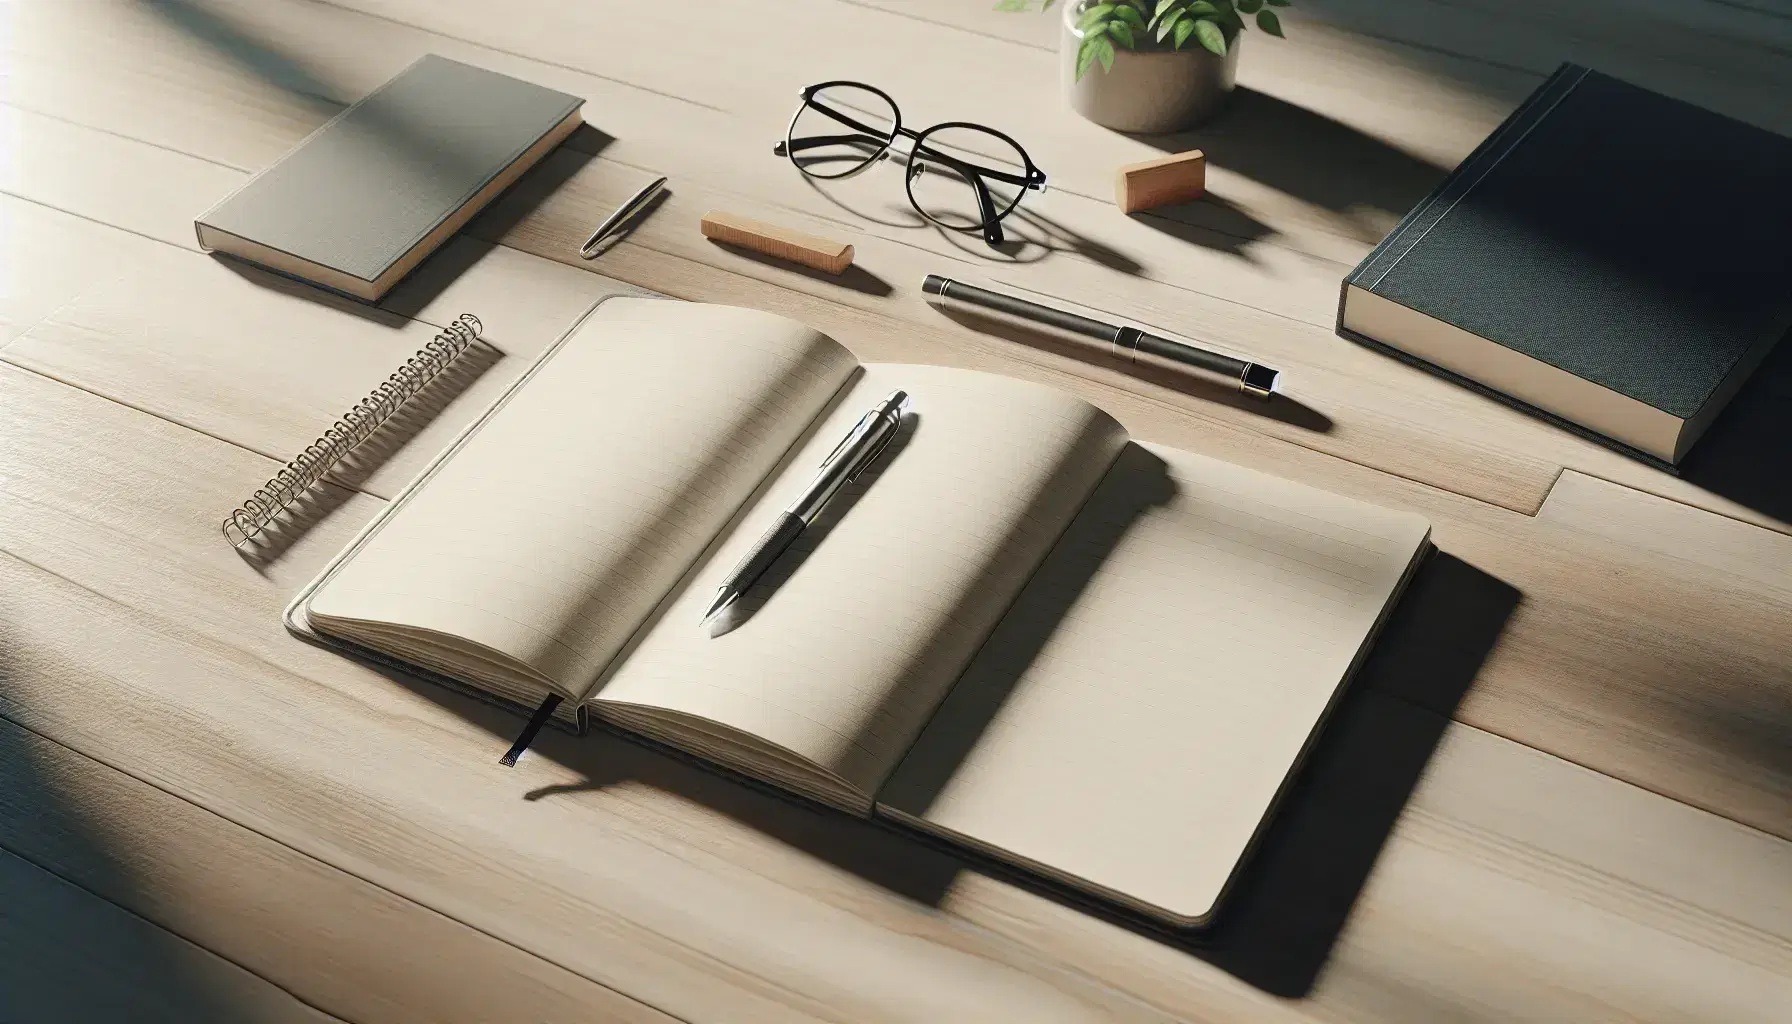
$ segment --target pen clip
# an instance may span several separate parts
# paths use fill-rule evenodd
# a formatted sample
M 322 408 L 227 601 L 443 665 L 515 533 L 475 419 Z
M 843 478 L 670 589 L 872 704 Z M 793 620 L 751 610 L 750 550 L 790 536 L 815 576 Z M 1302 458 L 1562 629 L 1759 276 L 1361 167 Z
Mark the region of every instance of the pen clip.
M 823 472 L 831 467 L 837 457 L 863 434 L 879 411 L 873 410 L 864 415 L 849 432 L 824 459 L 820 467 Z
M 848 483 L 856 481 L 863 472 L 878 461 L 883 453 L 893 441 L 900 426 L 900 419 L 898 418 L 896 427 L 885 433 L 875 444 L 874 448 L 868 452 L 857 468 L 850 473 L 846 479 Z M 872 416 L 881 415 L 873 412 Z

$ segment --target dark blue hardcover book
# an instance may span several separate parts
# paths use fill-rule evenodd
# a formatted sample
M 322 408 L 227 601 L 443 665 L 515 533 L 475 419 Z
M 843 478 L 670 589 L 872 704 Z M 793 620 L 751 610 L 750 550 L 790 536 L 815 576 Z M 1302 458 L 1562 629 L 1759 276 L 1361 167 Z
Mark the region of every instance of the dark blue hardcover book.
M 1669 468 L 1679 461 L 1792 324 L 1792 140 L 1572 64 L 1563 65 L 1408 216 L 1343 282 L 1337 330 Z

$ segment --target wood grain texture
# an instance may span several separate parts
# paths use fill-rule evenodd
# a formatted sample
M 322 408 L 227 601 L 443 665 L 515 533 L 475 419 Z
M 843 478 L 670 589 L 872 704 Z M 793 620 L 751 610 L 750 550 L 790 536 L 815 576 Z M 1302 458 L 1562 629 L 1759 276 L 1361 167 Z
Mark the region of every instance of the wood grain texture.
M 1276 230 L 1218 247 L 1115 216 L 1104 194 L 1122 148 L 1116 136 L 1081 138 L 1070 151 L 1106 154 L 1088 197 L 1056 189 L 1031 206 L 1037 222 L 1015 226 L 1032 241 L 1009 261 L 953 271 L 953 265 L 988 257 L 954 245 L 959 239 L 904 223 L 898 185 L 874 173 L 853 180 L 854 190 L 819 194 L 772 156 L 756 160 L 787 113 L 738 115 L 732 90 L 703 101 L 682 98 L 694 89 L 622 84 L 578 44 L 592 28 L 564 22 L 558 10 L 529 11 L 514 24 L 456 5 L 382 4 L 380 14 L 424 23 L 434 32 L 322 5 L 209 3 L 206 23 L 259 62 L 246 66 L 209 52 L 175 22 L 103 0 L 68 6 L 23 1 L 13 37 L 17 95 L 75 120 L 249 169 L 263 165 L 339 105 L 370 89 L 419 53 L 435 51 L 585 95 L 602 123 L 523 185 L 546 191 L 583 163 L 604 195 L 574 212 L 586 222 L 506 235 L 485 225 L 483 233 L 558 259 L 584 238 L 580 231 L 623 199 L 646 170 L 673 175 L 674 200 L 594 269 L 632 280 L 648 280 L 661 252 L 712 262 L 784 287 L 824 289 L 792 272 L 727 255 L 695 238 L 696 216 L 712 205 L 816 230 L 854 232 L 864 291 L 828 289 L 841 302 L 888 310 L 893 291 L 906 327 L 923 326 L 927 312 L 906 280 L 943 269 L 1076 301 L 1221 347 L 1233 346 L 1284 367 L 1331 428 L 1266 422 L 1204 395 L 1175 397 L 1185 407 L 1526 511 L 1534 510 L 1562 464 L 1754 521 L 1778 523 L 1774 515 L 1657 472 L 1330 335 L 1337 280 L 1387 225 L 1325 258 L 1336 263 L 1301 287 L 1316 303 L 1307 327 L 1271 309 L 1312 257 L 1284 258 L 1299 233 L 1298 202 L 1262 211 Z M 1484 117 L 1444 101 L 1457 93 L 1424 88 L 1428 69 L 1404 67 L 1380 54 L 1327 68 L 1325 109 L 1352 102 L 1356 119 L 1397 112 L 1405 138 L 1463 135 L 1444 161 L 1387 204 L 1402 212 L 1511 105 L 1481 99 Z M 1313 124 L 1346 147 L 1366 147 L 1365 178 L 1381 181 L 1396 171 L 1366 169 L 1407 158 L 1365 139 L 1383 130 L 1330 116 Z M 972 54 L 978 36 L 909 19 L 897 20 L 952 37 L 923 39 L 934 50 Z M 1047 135 L 1078 125 L 1053 106 L 1039 108 Z M 891 265 L 868 249 L 873 237 L 888 239 Z M 1264 115 L 1296 131 L 1306 113 Z M 1300 156 L 1271 146 L 1250 168 L 1262 174 L 1269 156 Z M 529 60 L 470 41 L 475 39 L 556 61 Z M 692 198 L 681 218 L 670 214 L 685 195 Z M 1331 59 L 1318 47 L 1304 59 Z
M 1439 544 L 1527 595 L 1511 636 L 1459 713 L 1462 720 L 1787 837 L 1792 835 L 1787 762 L 1757 744 L 1738 746 L 1682 697 L 1682 671 L 1729 679 L 1774 708 L 1792 688 L 1778 665 L 1792 660 L 1786 604 L 1770 589 L 1747 615 L 1683 615 L 1677 605 L 1651 605 L 1646 590 L 1617 605 L 1603 590 L 1589 600 L 1576 581 L 1610 574 L 1616 557 L 1656 588 L 1704 585 L 1653 574 L 1646 555 L 1592 552 L 1561 529 L 1355 466 L 1184 413 L 1170 388 L 1142 388 L 1120 370 L 1044 355 L 1036 362 L 1016 362 L 1021 347 L 971 332 L 936 314 L 919 326 L 692 261 L 659 258 L 641 276 L 669 292 L 783 312 L 829 331 L 867 360 L 940 362 L 1025 376 L 1081 394 L 1117 415 L 1136 436 L 1231 459 L 1425 514 L 1437 525 Z M 0 350 L 1 358 L 276 458 L 299 447 L 431 333 L 417 322 L 392 327 L 345 318 L 306 288 L 169 249 L 160 260 L 93 288 Z M 377 495 L 390 495 L 508 379 L 521 360 L 507 355 L 373 468 L 336 478 Z M 1685 629 L 1686 655 L 1651 672 L 1613 673 L 1610 661 L 1572 656 L 1589 648 L 1582 633 L 1591 629 L 1615 645 L 1641 650 Z M 556 265 L 574 298 L 542 306 L 569 322 L 589 296 L 616 288 L 595 275 Z M 1649 727 L 1610 733 L 1562 724 L 1600 720 L 1614 705 L 1647 705 Z M 482 308 L 499 318 L 526 316 L 538 299 L 493 285 Z M 534 216 L 554 225 L 589 224 L 590 215 L 550 218 L 578 183 L 575 175 Z M 287 335 L 310 337 L 318 360 L 297 373 L 285 353 Z M 524 338 L 523 354 L 550 341 L 559 329 L 544 316 Z M 201 294 L 225 319 L 192 318 L 186 305 Z M 574 262 L 575 230 L 542 248 Z M 603 259 L 607 270 L 617 252 L 650 253 L 626 243 Z M 1683 603 L 1697 590 L 1662 589 Z M 481 275 L 468 271 L 463 288 L 473 289 Z M 511 252 L 511 260 L 545 263 Z
M 0 1015 L 10 1024 L 64 1024 L 75 1021 L 124 1020 L 173 1024 L 232 1024 L 246 1020 L 274 1024 L 326 1024 L 338 1021 L 254 975 L 4 850 L 0 850 L 0 993 L 5 993 Z
M 665 1016 L 541 959 L 229 822 L 208 811 L 7 722 L 0 723 L 0 845 L 59 877 L 86 892 L 93 902 L 110 904 L 179 936 L 167 941 L 223 953 L 239 968 L 314 1007 L 348 1020 L 406 1021 L 575 1020 L 664 1021 Z M 144 970 L 159 960 L 146 954 L 135 968 L 94 959 L 90 936 L 62 955 L 88 972 Z M 222 1021 L 277 1019 L 232 1003 Z M 31 945 L 30 930 L 10 920 L 4 927 L 21 948 Z M 195 978 L 173 965 L 160 973 L 175 985 Z M 70 918 L 60 928 L 75 939 L 91 929 Z M 36 958 L 6 957 L 10 968 L 34 967 Z M 56 927 L 45 927 L 45 939 L 65 934 Z M 202 1012 L 174 1019 L 208 1019 Z M 21 983 L 0 990 L 27 991 Z
M 1563 56 L 1785 130 L 1787 20 L 1747 5 L 1512 5 L 1487 1 L 1304 5 L 1288 17 L 1290 40 L 1250 39 L 1235 110 L 1198 137 L 1163 140 L 1210 156 L 1209 198 L 1129 220 L 1107 206 L 1112 167 L 1161 151 L 1069 118 L 1055 96 L 1054 22 L 946 0 L 797 0 L 787 18 L 699 3 L 678 51 L 643 46 L 613 27 L 633 10 L 619 3 L 231 0 L 8 0 L 0 46 L 10 147 L 0 174 L 0 384 L 0 551 L 0 732 L 34 748 L 86 823 L 151 883 L 105 896 L 237 963 L 360 1020 L 403 991 L 300 955 L 329 920 L 383 908 L 344 948 L 392 935 L 480 955 L 498 995 L 545 972 L 542 1009 L 653 1005 L 686 1019 L 1772 1020 L 1792 998 L 1792 908 L 1788 908 L 1792 607 L 1785 519 L 1739 496 L 1670 478 L 1331 336 L 1337 278 Z M 340 371 L 466 309 L 483 316 L 504 358 L 471 385 L 486 388 L 616 282 L 586 270 L 672 294 L 783 311 L 831 331 L 862 355 L 1000 370 L 1074 390 L 1114 411 L 1136 434 L 1427 515 L 1447 559 L 1387 648 L 1407 655 L 1368 673 L 1265 855 L 1244 921 L 1197 955 L 878 830 L 782 803 L 614 739 L 552 737 L 513 774 L 489 765 L 517 722 L 484 706 L 293 643 L 276 622 L 283 599 L 341 545 L 478 397 L 470 389 L 369 475 L 319 491 L 308 527 L 270 561 L 247 564 L 216 537 L 220 515 L 366 381 Z M 586 96 L 594 122 L 367 317 L 189 253 L 191 215 L 421 53 L 434 51 Z M 1054 182 L 1010 220 L 1020 244 L 1001 256 L 914 224 L 895 177 L 873 172 L 824 193 L 767 153 L 800 84 L 827 75 L 789 54 L 837 52 L 901 101 L 906 120 L 983 119 L 1020 137 Z M 1261 357 L 1287 369 L 1304 416 L 1268 421 L 1233 403 L 970 331 L 924 307 L 917 285 L 931 271 L 995 283 Z M 855 241 L 858 263 L 842 285 L 705 244 L 695 225 L 714 206 Z M 671 174 L 672 196 L 588 268 L 570 265 L 583 233 L 649 173 Z M 100 890 L 103 868 L 10 823 L 1 840 Z M 395 987 L 454 968 L 464 952 L 432 965 L 396 959 Z M 1503 631 L 1486 663 L 1456 625 Z M 1432 685 L 1450 664 L 1475 677 L 1465 696 Z M 1337 823 L 1401 815 L 1391 837 Z M 255 897 L 291 878 L 298 907 Z M 1425 776 L 1402 813 L 1401 770 Z M 300 922 L 275 944 L 259 922 Z
M 487 772 L 514 720 L 428 687 L 412 689 L 285 638 L 275 620 L 280 601 L 372 511 L 371 498 L 353 498 L 260 577 L 214 537 L 207 508 L 266 460 L 62 386 L 8 371 L 7 408 L 31 407 L 39 421 L 10 452 L 7 548 L 30 562 L 8 573 L 7 649 L 35 652 L 30 673 L 15 672 L 6 717 L 123 767 L 249 827 L 683 1017 L 816 1013 L 875 1019 L 1034 1008 L 1043 1020 L 1058 1014 L 1140 1015 L 1100 994 L 1108 986 L 1177 1016 L 1245 1013 L 1280 1006 L 1217 967 L 1012 886 L 967 873 L 906 841 L 749 792 L 613 740 L 552 738 L 514 774 Z M 1515 786 L 1489 838 L 1430 855 L 1393 838 L 1312 996 L 1289 1013 L 1431 1020 L 1441 1005 L 1471 1019 L 1498 1016 L 1519 945 L 1527 1005 L 1574 1018 L 1601 999 L 1665 1020 L 1687 1007 L 1721 1020 L 1779 992 L 1789 929 L 1778 906 L 1705 891 L 1714 874 L 1654 869 L 1625 851 L 1658 848 L 1676 866 L 1686 854 L 1649 836 L 1710 833 L 1701 862 L 1727 865 L 1716 875 L 1742 883 L 1778 872 L 1787 844 L 1502 740 L 1486 738 L 1452 778 Z M 1746 909 L 1749 941 L 1718 960 L 1679 959 L 1673 974 L 1581 980 L 1580 940 L 1557 948 L 1554 928 L 1514 935 L 1461 908 L 1465 894 L 1504 877 L 1571 936 L 1684 951 L 1680 917 L 1650 907 L 1693 905 L 1718 927 Z M 1513 849 L 1547 848 L 1577 819 L 1591 844 L 1541 878 Z M 1586 909 L 1577 887 L 1587 874 L 1625 878 L 1616 915 Z M 1359 491 L 1368 471 L 1307 452 L 1308 480 Z M 1474 822 L 1487 793 L 1444 789 L 1424 798 L 1439 813 Z M 1432 968 L 1453 978 L 1415 1000 L 1412 949 L 1432 948 Z M 108 503 L 124 478 L 153 483 L 163 476 L 184 488 L 144 487 L 157 503 Z M 1438 543 L 1466 551 L 1487 527 L 1456 525 Z M 919 1000 L 898 978 L 951 977 Z M 1432 716 L 1394 698 L 1382 698 L 1377 715 Z M 1226 456 L 1276 442 L 1241 434 Z M 1564 779 L 1578 771 L 1599 796 L 1578 795 Z M 58 622 L 107 623 L 71 638 Z M 1715 970 L 1735 957 L 1755 966 L 1737 975 Z M 1434 777 L 1453 755 L 1448 743 L 1430 765 Z M 1437 935 L 1474 936 L 1465 946 L 1436 942 Z M 1081 990 L 1073 977 L 1095 977 L 1104 989 Z

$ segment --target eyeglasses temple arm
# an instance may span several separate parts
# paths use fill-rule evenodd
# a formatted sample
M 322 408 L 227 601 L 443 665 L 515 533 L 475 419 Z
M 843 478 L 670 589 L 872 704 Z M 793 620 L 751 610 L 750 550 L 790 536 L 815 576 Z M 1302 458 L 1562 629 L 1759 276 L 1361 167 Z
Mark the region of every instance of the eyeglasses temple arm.
M 974 175 L 1028 188 L 1036 189 L 1044 185 L 1044 176 L 1036 172 L 1025 175 L 1016 175 L 964 161 L 925 145 L 920 145 L 915 148 L 914 155 L 929 158 L 948 165 L 966 176 Z

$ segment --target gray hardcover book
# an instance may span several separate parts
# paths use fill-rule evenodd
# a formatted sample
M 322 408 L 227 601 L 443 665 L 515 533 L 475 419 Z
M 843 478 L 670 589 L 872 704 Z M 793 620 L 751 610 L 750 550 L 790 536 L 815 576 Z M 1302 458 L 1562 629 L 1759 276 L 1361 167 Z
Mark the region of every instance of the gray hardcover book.
M 1609 441 L 1667 467 L 1677 463 L 1792 323 L 1792 140 L 1573 65 L 1564 65 L 1400 224 L 1343 282 L 1338 330 Z
M 427 55 L 303 140 L 300 144 L 195 221 L 200 246 L 224 252 L 368 301 L 376 300 L 479 211 L 579 126 L 583 99 L 434 55 Z

